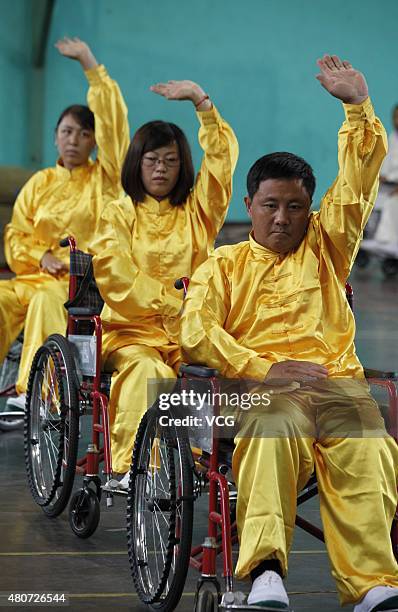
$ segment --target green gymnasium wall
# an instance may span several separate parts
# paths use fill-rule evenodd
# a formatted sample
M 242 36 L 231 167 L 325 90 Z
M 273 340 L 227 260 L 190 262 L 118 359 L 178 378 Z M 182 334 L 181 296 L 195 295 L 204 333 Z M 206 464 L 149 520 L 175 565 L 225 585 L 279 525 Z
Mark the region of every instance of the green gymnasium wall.
M 390 131 L 390 109 L 398 100 L 398 0 L 392 0 L 317 0 L 171 0 L 165 1 L 109 0 L 55 0 L 46 57 L 43 111 L 43 144 L 38 143 L 43 165 L 52 165 L 56 158 L 53 129 L 59 114 L 66 105 L 85 100 L 86 84 L 78 65 L 59 56 L 53 45 L 59 37 L 76 35 L 88 41 L 100 62 L 104 63 L 122 88 L 128 105 L 131 130 L 152 119 L 160 118 L 178 123 L 186 132 L 192 144 L 196 166 L 200 161 L 200 150 L 196 139 L 197 123 L 190 103 L 169 102 L 148 91 L 151 84 L 163 80 L 189 78 L 200 83 L 235 130 L 239 139 L 241 153 L 235 177 L 233 198 L 228 219 L 235 222 L 246 219 L 242 200 L 245 193 L 245 177 L 250 166 L 260 155 L 277 150 L 289 150 L 303 156 L 313 165 L 318 182 L 315 205 L 333 180 L 336 172 L 336 134 L 343 117 L 340 103 L 325 92 L 315 78 L 317 72 L 316 59 L 326 52 L 339 54 L 365 72 L 377 112 Z M 29 38 L 27 28 L 31 3 L 17 0 L 12 3 L 1 0 L 3 11 L 15 31 L 11 33 L 3 17 L 0 23 L 2 59 L 0 65 L 0 84 L 12 82 L 10 93 L 1 102 L 1 124 L 0 161 L 8 165 L 36 163 L 34 159 L 26 159 L 25 151 L 36 147 L 26 144 L 27 124 L 33 111 L 26 108 L 25 96 L 29 94 L 24 69 Z M 8 107 L 21 118 L 10 122 Z

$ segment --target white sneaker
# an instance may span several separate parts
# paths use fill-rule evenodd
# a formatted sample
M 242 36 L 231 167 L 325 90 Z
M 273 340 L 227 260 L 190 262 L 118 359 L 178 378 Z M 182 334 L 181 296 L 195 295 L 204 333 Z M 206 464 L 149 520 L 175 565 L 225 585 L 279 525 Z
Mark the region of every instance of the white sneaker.
M 258 605 L 270 608 L 275 608 L 275 610 L 289 609 L 289 599 L 281 578 L 275 571 L 265 571 L 264 573 L 257 577 L 254 581 L 249 595 L 247 601 L 248 605 Z
M 123 490 L 128 490 L 130 476 L 130 472 L 127 472 L 119 482 L 119 488 Z
M 128 489 L 130 474 L 128 471 L 121 479 L 122 480 L 116 480 L 118 479 L 114 478 L 108 481 L 103 487 L 104 490 L 113 491 L 119 491 L 117 490 L 127 491 Z
M 381 604 L 384 604 L 381 609 L 386 611 L 398 609 L 398 589 L 390 586 L 378 586 L 370 589 L 359 603 L 354 608 L 354 612 L 371 612 Z M 391 601 L 391 606 L 387 607 L 390 599 Z
M 25 410 L 26 398 L 26 394 L 24 393 L 17 396 L 8 398 L 6 404 L 6 406 L 7 410 L 20 411 L 24 412 Z

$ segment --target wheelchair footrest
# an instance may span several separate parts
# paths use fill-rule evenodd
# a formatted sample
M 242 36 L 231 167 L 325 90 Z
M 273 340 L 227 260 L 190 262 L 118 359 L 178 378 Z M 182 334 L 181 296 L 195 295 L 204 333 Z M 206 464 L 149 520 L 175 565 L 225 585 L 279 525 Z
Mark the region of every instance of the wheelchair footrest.
M 266 607 L 258 605 L 248 605 L 246 597 L 242 592 L 238 591 L 236 592 L 227 592 L 223 594 L 219 609 L 220 612 L 226 612 L 230 610 L 241 611 L 251 611 L 256 610 L 264 612 L 275 612 L 278 610 L 274 607 Z M 292 608 L 280 608 L 279 611 L 290 612 L 294 612 Z
M 246 603 L 242 604 L 232 604 L 228 605 L 220 604 L 219 609 L 220 612 L 227 612 L 231 610 L 239 611 L 241 612 L 245 611 L 249 612 L 255 610 L 265 612 L 294 612 L 293 608 L 288 608 L 276 609 L 275 607 L 269 608 L 271 607 L 266 607 L 254 605 L 249 605 Z
M 106 493 L 110 493 L 113 495 L 117 495 L 126 496 L 128 495 L 128 491 L 119 487 L 119 481 L 115 480 L 116 479 L 111 479 L 109 482 L 104 485 L 101 486 L 102 491 Z

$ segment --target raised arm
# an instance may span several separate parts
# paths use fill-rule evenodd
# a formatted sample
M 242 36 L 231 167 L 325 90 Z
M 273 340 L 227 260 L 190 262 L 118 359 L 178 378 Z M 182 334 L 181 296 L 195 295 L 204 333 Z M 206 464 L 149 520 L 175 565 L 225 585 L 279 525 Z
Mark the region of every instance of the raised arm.
M 228 278 L 226 272 L 229 264 L 228 260 L 213 254 L 195 272 L 191 280 L 187 296 L 185 300 L 181 324 L 181 342 L 183 357 L 188 363 L 207 365 L 218 369 L 222 376 L 232 378 L 244 378 L 263 381 L 272 364 L 265 358 L 259 356 L 256 352 L 241 345 L 224 328 L 230 308 L 230 292 Z
M 372 209 L 377 193 L 380 168 L 387 149 L 387 141 L 384 127 L 375 115 L 368 93 L 368 89 L 364 76 L 347 62 L 343 62 L 336 56 L 326 56 L 317 62 L 321 71 L 317 78 L 329 93 L 343 102 L 346 118 L 339 132 L 338 139 L 338 158 L 339 170 L 337 178 L 322 200 L 320 213 L 314 216 L 314 222 L 318 228 L 321 244 L 331 258 L 336 273 L 342 282 L 346 281 L 358 250 L 363 231 Z
M 106 303 L 120 315 L 130 321 L 137 317 L 156 315 L 168 317 L 178 317 L 181 307 L 181 301 L 167 291 L 162 283 L 139 270 L 134 261 L 131 250 L 131 241 L 132 229 L 135 218 L 133 206 L 127 198 L 118 202 L 112 202 L 106 205 L 101 216 L 96 234 L 97 238 L 90 248 L 90 252 L 94 255 L 93 262 L 95 278 L 101 294 Z
M 222 118 L 201 87 L 192 81 L 170 81 L 152 86 L 151 90 L 171 100 L 189 100 L 194 104 L 200 124 L 199 133 L 199 142 L 204 152 L 200 170 L 197 176 L 193 194 L 193 214 L 200 216 L 206 227 L 209 242 L 213 242 L 224 221 L 232 194 L 232 178 L 237 162 L 239 149 L 236 137 L 232 129 Z
M 95 117 L 95 136 L 98 149 L 97 157 L 107 176 L 118 185 L 120 181 L 121 168 L 129 145 L 129 129 L 127 117 L 127 108 L 120 90 L 118 84 L 110 78 L 104 66 L 98 64 L 96 59 L 88 45 L 84 42 L 77 38 L 65 38 L 55 44 L 61 54 L 72 59 L 79 61 L 84 71 L 89 84 L 89 88 L 87 96 L 88 105 Z

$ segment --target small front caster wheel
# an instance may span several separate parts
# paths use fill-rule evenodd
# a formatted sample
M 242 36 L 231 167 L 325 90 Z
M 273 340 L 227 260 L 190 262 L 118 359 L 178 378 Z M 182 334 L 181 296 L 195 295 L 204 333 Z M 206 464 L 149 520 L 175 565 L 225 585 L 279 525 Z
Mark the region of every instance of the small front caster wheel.
M 91 488 L 82 488 L 73 495 L 69 507 L 69 522 L 72 530 L 79 538 L 88 538 L 94 533 L 98 525 L 100 517 L 100 507 L 97 495 Z
M 195 612 L 216 612 L 217 608 L 214 593 L 208 590 L 201 590 L 196 601 Z

